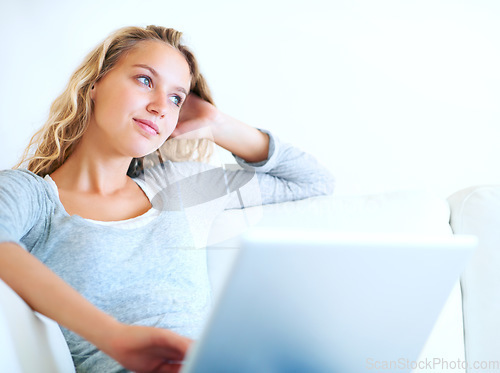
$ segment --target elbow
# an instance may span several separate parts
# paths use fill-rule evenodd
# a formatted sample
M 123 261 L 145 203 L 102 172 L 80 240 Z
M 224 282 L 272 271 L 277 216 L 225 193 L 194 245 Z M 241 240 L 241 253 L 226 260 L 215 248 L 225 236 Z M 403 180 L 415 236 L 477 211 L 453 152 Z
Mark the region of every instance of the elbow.
M 333 194 L 335 187 L 335 179 L 332 174 L 328 173 L 322 176 L 315 185 L 315 187 L 317 195 L 329 195 Z
M 335 180 L 332 175 L 324 184 L 323 186 L 321 195 L 329 195 L 333 194 L 335 187 Z
M 309 183 L 305 188 L 307 190 L 307 194 L 304 198 L 320 196 L 324 196 L 333 194 L 335 187 L 335 181 L 334 177 L 329 174 L 328 175 L 324 175 L 320 178 L 318 178 L 313 182 Z
M 325 189 L 325 195 L 329 195 L 333 194 L 333 193 L 335 189 L 335 179 L 332 175 L 330 179 L 326 184 Z

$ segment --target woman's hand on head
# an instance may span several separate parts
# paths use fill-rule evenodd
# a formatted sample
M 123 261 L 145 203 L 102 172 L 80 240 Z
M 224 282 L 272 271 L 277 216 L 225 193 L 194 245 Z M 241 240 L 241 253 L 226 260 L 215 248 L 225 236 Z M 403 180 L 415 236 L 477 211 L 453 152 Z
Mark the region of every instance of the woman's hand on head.
M 192 340 L 165 329 L 149 327 L 120 324 L 109 336 L 105 346 L 98 346 L 102 350 L 126 368 L 138 373 L 153 372 L 179 372 L 182 366 L 181 363 L 188 349 L 192 343 Z
M 194 93 L 190 93 L 186 98 L 181 109 L 177 126 L 170 137 L 173 138 L 198 139 L 208 139 L 214 141 L 214 133 L 219 113 L 218 109 L 213 105 L 202 99 Z

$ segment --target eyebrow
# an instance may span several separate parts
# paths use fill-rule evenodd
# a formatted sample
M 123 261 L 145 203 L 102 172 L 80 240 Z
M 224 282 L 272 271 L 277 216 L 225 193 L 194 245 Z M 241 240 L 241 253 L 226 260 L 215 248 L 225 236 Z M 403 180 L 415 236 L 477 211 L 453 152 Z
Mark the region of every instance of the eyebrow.
M 134 64 L 133 67 L 138 67 L 143 68 L 149 70 L 152 74 L 153 76 L 158 77 L 158 75 L 159 75 L 155 69 L 145 64 Z M 179 91 L 183 93 L 184 93 L 187 97 L 188 93 L 185 88 L 179 86 L 179 87 L 175 88 Z

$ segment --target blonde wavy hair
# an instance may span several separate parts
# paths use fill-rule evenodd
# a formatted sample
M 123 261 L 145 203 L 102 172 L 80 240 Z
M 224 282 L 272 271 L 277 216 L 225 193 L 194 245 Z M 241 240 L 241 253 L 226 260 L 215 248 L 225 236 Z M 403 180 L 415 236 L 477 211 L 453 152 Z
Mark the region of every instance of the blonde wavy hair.
M 93 110 L 93 105 L 90 95 L 91 87 L 112 69 L 123 55 L 132 49 L 140 42 L 151 40 L 163 41 L 177 50 L 184 56 L 189 66 L 192 77 L 190 91 L 210 103 L 214 104 L 208 85 L 199 70 L 197 61 L 193 54 L 181 41 L 182 33 L 171 28 L 150 25 L 144 28 L 140 27 L 126 27 L 118 30 L 112 34 L 87 55 L 84 61 L 72 75 L 67 86 L 61 95 L 55 100 L 51 106 L 48 119 L 45 124 L 31 139 L 20 161 L 14 168 L 18 168 L 27 164 L 27 169 L 42 177 L 51 173 L 61 166 L 74 150 L 87 127 Z M 156 152 L 159 163 L 166 159 L 174 161 L 194 160 L 203 161 L 209 159 L 212 149 L 212 143 L 207 140 L 182 140 L 170 139 Z M 133 158 L 128 171 L 128 176 L 137 176 L 144 169 L 144 158 Z M 154 158 L 148 157 L 148 163 L 155 163 Z

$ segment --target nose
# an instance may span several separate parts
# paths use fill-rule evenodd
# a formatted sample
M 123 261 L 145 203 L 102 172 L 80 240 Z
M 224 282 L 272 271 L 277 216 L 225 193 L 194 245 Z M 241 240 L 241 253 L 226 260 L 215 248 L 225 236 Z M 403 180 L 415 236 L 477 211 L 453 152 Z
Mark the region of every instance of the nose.
M 167 109 L 167 98 L 165 94 L 164 94 L 160 91 L 156 91 L 151 97 L 151 99 L 147 106 L 147 111 L 159 117 L 160 119 L 164 117 L 166 113 Z

